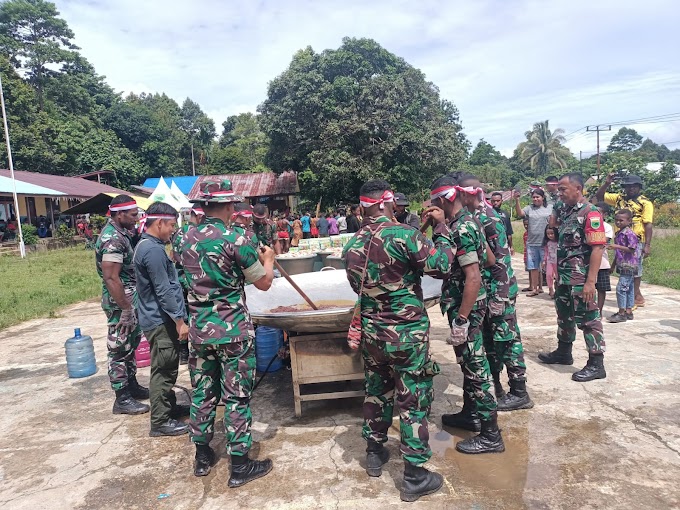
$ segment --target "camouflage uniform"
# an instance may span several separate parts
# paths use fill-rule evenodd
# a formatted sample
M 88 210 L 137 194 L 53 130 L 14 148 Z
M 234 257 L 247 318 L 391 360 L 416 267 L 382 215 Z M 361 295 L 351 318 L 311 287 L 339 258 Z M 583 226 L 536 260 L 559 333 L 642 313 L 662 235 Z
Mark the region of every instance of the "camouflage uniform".
M 138 324 L 127 336 L 120 336 L 117 330 L 117 326 L 123 309 L 113 300 L 103 279 L 102 262 L 113 262 L 121 264 L 120 279 L 123 285 L 127 299 L 135 309 L 137 304 L 136 279 L 134 270 L 132 241 L 133 233 L 119 226 L 109 218 L 100 234 L 95 245 L 97 271 L 102 281 L 102 296 L 101 305 L 107 317 L 108 334 L 107 339 L 108 361 L 108 372 L 112 390 L 120 390 L 127 387 L 129 379 L 136 375 L 136 368 L 135 351 L 141 340 L 141 329 Z
M 231 227 L 233 231 L 242 236 L 248 239 L 255 248 L 259 248 L 259 240 L 252 229 L 246 227 L 239 223 L 232 223 Z
M 482 420 L 487 421 L 496 416 L 496 401 L 490 392 L 491 382 L 490 366 L 485 352 L 482 330 L 487 305 L 485 284 L 481 284 L 478 298 L 468 317 L 470 323 L 467 342 L 453 348 L 464 376 L 463 390 L 465 400 L 474 405 L 474 409 Z M 450 273 L 442 285 L 441 310 L 447 317 L 450 325 L 456 317 L 462 301 L 465 277 L 462 267 L 471 264 L 478 264 L 482 273 L 487 258 L 485 248 L 485 238 L 473 216 L 466 210 L 462 208 L 449 223 L 449 232 L 445 235 L 449 238 L 449 242 L 456 250 Z M 434 237 L 437 241 L 441 234 L 435 233 Z
M 253 222 L 253 229 L 254 235 L 257 239 L 259 243 L 263 245 L 268 246 L 273 248 L 275 243 L 278 239 L 277 229 L 276 225 L 267 219 L 265 223 L 261 224 L 257 222 Z
M 526 381 L 526 365 L 524 360 L 523 347 L 515 309 L 518 286 L 511 263 L 511 256 L 504 223 L 502 217 L 489 205 L 482 203 L 475 211 L 474 215 L 481 225 L 488 243 L 496 258 L 496 264 L 490 268 L 484 268 L 482 274 L 487 291 L 488 305 L 485 317 L 483 333 L 485 347 L 489 361 L 491 372 L 495 374 L 502 372 L 503 364 L 507 367 L 509 380 Z
M 557 337 L 559 342 L 574 343 L 576 335 L 576 326 L 583 331 L 588 353 L 597 354 L 605 352 L 605 344 L 599 308 L 594 299 L 587 303 L 582 297 L 583 287 L 586 281 L 592 245 L 606 245 L 603 219 L 596 206 L 586 202 L 580 202 L 573 206 L 563 205 L 560 216 L 557 259 L 558 269 L 558 280 L 555 292 L 555 303 L 558 319 Z
M 187 233 L 190 223 L 184 223 L 181 228 L 176 231 L 171 239 L 172 257 L 171 257 L 177 271 L 179 281 L 183 289 L 186 305 L 188 290 L 188 283 L 185 278 L 185 274 L 184 269 L 181 263 L 180 254 L 180 248 L 183 236 Z
M 432 453 L 429 447 L 428 415 L 433 396 L 433 378 L 439 371 L 439 366 L 429 358 L 429 319 L 425 309 L 420 281 L 422 272 L 444 274 L 448 272 L 452 255 L 447 239 L 443 238 L 436 247 L 418 231 L 408 226 L 392 222 L 383 215 L 370 220 L 346 245 L 343 254 L 349 282 L 356 293 L 360 292 L 363 276 L 364 286 L 361 296 L 362 352 L 364 361 L 366 394 L 363 407 L 364 421 L 361 436 L 379 443 L 387 442 L 387 432 L 392 423 L 395 393 L 400 414 L 401 452 L 410 464 L 421 465 L 429 459 Z M 364 272 L 369 242 L 371 246 L 365 278 Z M 446 230 L 443 225 L 434 231 Z
M 226 447 L 229 455 L 246 456 L 252 444 L 250 401 L 255 373 L 254 328 L 242 297 L 245 280 L 255 282 L 267 274 L 260 262 L 256 248 L 246 239 L 227 227 L 220 219 L 206 216 L 201 224 L 189 227 L 181 242 L 180 257 L 189 287 L 188 299 L 190 319 L 189 340 L 195 352 L 189 359 L 190 372 L 196 383 L 191 406 L 190 433 L 192 441 L 197 444 L 208 445 L 213 436 L 216 405 L 221 400 L 225 405 L 224 421 L 226 433 Z

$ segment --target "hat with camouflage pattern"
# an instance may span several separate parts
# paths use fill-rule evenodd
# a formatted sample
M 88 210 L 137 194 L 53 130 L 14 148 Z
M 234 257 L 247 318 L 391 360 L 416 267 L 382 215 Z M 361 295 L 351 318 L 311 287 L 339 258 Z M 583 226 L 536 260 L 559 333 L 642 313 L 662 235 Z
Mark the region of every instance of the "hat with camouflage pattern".
M 221 181 L 209 180 L 203 181 L 200 185 L 200 191 L 197 198 L 190 200 L 193 203 L 226 203 L 243 202 L 244 198 L 234 193 L 230 179 L 225 179 Z

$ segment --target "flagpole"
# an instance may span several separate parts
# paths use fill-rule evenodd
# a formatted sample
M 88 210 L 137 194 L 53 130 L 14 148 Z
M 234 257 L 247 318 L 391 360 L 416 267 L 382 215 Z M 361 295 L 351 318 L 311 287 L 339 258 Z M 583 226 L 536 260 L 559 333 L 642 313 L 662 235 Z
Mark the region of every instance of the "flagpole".
M 16 185 L 10 141 L 5 104 L 1 73 L 0 74 L 0 105 L 3 119 L 5 136 L 7 148 L 10 174 L 13 186 L 13 194 L 15 210 L 15 216 L 17 219 L 17 224 L 19 236 L 19 242 L 20 254 L 23 259 L 26 255 L 21 223 L 21 219 L 17 194 L 16 189 Z

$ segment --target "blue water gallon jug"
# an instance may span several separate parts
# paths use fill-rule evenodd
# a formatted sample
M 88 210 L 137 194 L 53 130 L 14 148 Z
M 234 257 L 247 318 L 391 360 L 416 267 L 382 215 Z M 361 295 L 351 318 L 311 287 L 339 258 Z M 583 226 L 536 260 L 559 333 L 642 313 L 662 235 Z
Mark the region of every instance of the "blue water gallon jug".
M 75 328 L 74 337 L 68 339 L 65 343 L 66 358 L 68 375 L 72 378 L 80 378 L 90 376 L 96 372 L 96 361 L 92 337 L 81 335 L 81 328 Z
M 256 367 L 258 372 L 274 372 L 282 369 L 282 363 L 281 359 L 277 357 L 271 364 L 267 371 L 267 367 L 272 359 L 283 345 L 283 331 L 265 326 L 259 326 L 256 331 L 256 338 L 255 342 L 256 352 Z

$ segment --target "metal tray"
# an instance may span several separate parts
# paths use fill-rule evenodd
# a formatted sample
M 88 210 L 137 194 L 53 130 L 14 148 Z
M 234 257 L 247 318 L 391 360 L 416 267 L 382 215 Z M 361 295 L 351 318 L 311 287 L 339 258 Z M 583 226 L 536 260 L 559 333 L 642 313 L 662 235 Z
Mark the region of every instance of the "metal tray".
M 290 306 L 302 303 L 303 299 L 284 278 L 276 278 L 268 292 L 259 291 L 252 285 L 246 286 L 246 296 L 247 306 L 255 324 L 296 332 L 331 332 L 348 330 L 352 315 L 352 306 L 324 310 L 274 313 L 269 311 L 279 306 Z M 293 275 L 293 279 L 306 294 L 314 301 L 343 300 L 355 302 L 357 297 L 348 282 L 345 270 L 329 270 L 319 272 Z M 425 276 L 422 281 L 425 304 L 428 308 L 438 303 L 441 295 L 441 281 Z

